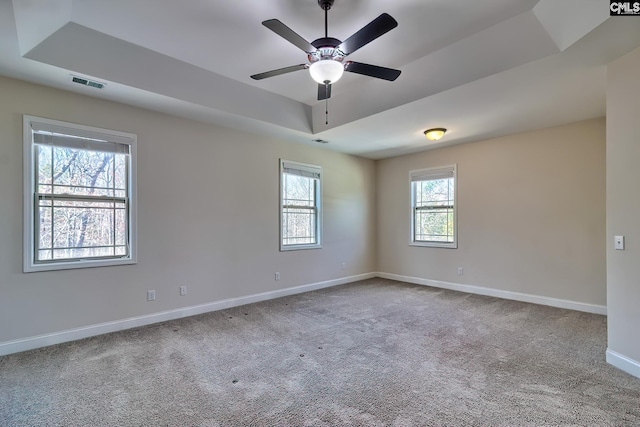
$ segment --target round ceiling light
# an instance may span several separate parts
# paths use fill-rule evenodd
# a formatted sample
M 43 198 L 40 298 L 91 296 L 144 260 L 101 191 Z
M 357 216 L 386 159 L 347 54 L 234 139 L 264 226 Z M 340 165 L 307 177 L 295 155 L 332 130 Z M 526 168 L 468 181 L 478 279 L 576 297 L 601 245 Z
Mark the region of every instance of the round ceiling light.
M 332 84 L 338 81 L 343 74 L 344 70 L 343 64 L 337 61 L 330 59 L 325 59 L 314 62 L 310 65 L 309 70 L 311 77 L 320 84 Z
M 443 128 L 435 128 L 424 131 L 426 138 L 432 141 L 437 141 L 441 139 L 444 135 L 447 129 Z

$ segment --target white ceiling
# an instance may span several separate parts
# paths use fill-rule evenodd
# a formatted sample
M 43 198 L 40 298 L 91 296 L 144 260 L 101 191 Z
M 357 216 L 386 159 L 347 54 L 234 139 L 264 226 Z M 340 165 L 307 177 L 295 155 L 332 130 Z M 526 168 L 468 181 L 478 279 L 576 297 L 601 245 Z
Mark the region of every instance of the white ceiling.
M 640 21 L 633 17 L 610 17 L 607 0 L 337 0 L 329 13 L 329 36 L 344 40 L 385 11 L 398 20 L 398 27 L 349 56 L 351 60 L 399 69 L 403 72 L 394 83 L 348 73 L 334 85 L 329 105 L 329 125 L 325 124 L 325 103 L 316 101 L 316 85 L 305 70 L 258 81 L 248 78 L 252 74 L 306 62 L 306 54 L 260 24 L 264 20 L 277 18 L 310 42 L 324 35 L 324 13 L 315 0 L 192 0 L 185 2 L 165 0 L 0 0 L 0 74 L 173 114 L 307 144 L 317 138 L 330 141 L 323 147 L 376 159 L 603 116 L 605 111 L 606 64 L 640 45 Z M 421 132 L 429 127 L 445 127 L 450 130 L 439 143 L 428 143 Z M 107 83 L 104 89 L 100 90 L 71 83 L 71 74 Z

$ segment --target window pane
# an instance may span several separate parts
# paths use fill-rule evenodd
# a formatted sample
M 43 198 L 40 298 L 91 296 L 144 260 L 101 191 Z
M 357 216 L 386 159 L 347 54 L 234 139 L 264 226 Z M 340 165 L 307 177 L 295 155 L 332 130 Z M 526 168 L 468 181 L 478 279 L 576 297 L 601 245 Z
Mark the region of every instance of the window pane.
M 40 217 L 39 226 L 39 249 L 54 249 L 45 251 L 41 250 L 37 252 L 39 260 L 102 257 L 107 256 L 126 255 L 127 225 L 127 213 L 124 203 L 110 201 L 52 200 L 47 198 L 39 200 Z M 127 158 L 125 154 L 116 154 L 61 147 L 38 146 L 38 193 L 43 194 L 57 194 L 99 197 L 126 197 L 127 169 Z
M 416 215 L 415 240 L 420 241 L 453 242 L 453 209 L 436 209 L 427 211 L 423 210 L 417 210 Z
M 126 190 L 127 186 L 127 178 L 126 155 L 116 155 L 114 161 L 114 169 L 113 173 L 114 177 L 114 188 L 118 190 Z M 122 191 L 121 194 L 124 195 L 125 191 Z
M 121 190 L 117 196 L 122 197 L 126 194 L 126 155 L 82 150 L 63 147 L 40 147 L 40 152 L 44 153 L 48 150 L 53 150 L 53 162 L 45 163 L 39 162 L 39 184 L 54 184 L 53 190 L 54 194 L 66 194 L 108 196 L 114 196 L 115 189 Z M 40 159 L 47 160 L 46 155 L 41 154 Z M 42 186 L 44 190 L 49 189 Z
M 52 246 L 52 209 L 51 207 L 41 206 L 39 209 L 39 248 L 44 249 L 50 249 Z
M 40 200 L 40 211 L 39 234 L 40 249 L 54 248 L 53 255 L 54 259 L 112 256 L 119 254 L 113 249 L 116 245 L 126 247 L 126 211 L 122 202 L 72 200 L 46 200 Z
M 282 216 L 283 244 L 287 245 L 296 244 L 316 244 L 316 239 L 315 224 L 316 220 L 315 209 L 295 208 L 284 208 Z
M 414 198 L 414 241 L 451 243 L 454 242 L 454 178 L 442 178 L 430 180 L 419 181 L 413 182 Z
M 314 245 L 318 243 L 317 232 L 318 228 L 317 221 L 317 207 L 316 203 L 317 181 L 315 178 L 283 173 L 282 196 L 282 245 Z
M 53 249 L 53 259 L 63 259 L 86 258 L 103 257 L 114 256 L 114 247 L 106 247 L 102 248 L 85 248 L 63 249 Z
M 115 214 L 115 241 L 116 245 L 126 246 L 126 241 L 127 233 L 126 224 L 127 212 L 124 206 L 117 206 Z
M 439 179 L 416 182 L 418 189 L 416 196 L 416 207 L 425 206 L 453 205 L 454 195 L 453 178 L 447 178 L 443 179 Z
M 283 199 L 283 205 L 288 206 L 304 206 L 311 207 L 315 206 L 315 179 L 294 175 L 284 174 Z
M 52 147 L 41 146 L 37 146 L 38 165 L 37 178 L 37 191 L 41 193 L 51 193 L 52 189 L 51 185 L 52 181 Z
M 39 260 L 45 261 L 46 260 L 51 260 L 52 258 L 52 251 L 50 250 L 39 250 L 37 255 Z

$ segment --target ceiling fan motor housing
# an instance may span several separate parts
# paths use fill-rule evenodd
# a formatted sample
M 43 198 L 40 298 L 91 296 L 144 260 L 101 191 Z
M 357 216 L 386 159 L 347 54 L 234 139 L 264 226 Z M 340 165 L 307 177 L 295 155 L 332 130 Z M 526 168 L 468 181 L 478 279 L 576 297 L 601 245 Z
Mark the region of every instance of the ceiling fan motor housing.
M 310 63 L 313 63 L 322 60 L 331 59 L 342 63 L 346 55 L 338 49 L 336 49 L 342 42 L 337 39 L 329 37 L 320 38 L 310 43 L 318 50 L 308 53 L 308 59 Z
M 334 0 L 318 0 L 318 3 L 320 7 L 324 10 L 329 10 L 332 6 L 334 2 Z

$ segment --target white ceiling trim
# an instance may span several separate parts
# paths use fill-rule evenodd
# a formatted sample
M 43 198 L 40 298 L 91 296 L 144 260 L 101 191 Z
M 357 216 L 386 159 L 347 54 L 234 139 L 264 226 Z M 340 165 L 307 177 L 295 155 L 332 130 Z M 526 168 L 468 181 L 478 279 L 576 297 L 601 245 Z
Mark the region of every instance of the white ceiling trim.
M 56 0 L 15 0 L 0 6 L 0 14 L 11 13 L 13 22 L 0 18 L 16 30 L 0 32 L 0 73 L 68 89 L 71 73 L 107 82 L 106 90 L 86 93 L 199 120 L 306 143 L 316 136 L 330 141 L 330 149 L 376 158 L 425 149 L 422 129 L 433 126 L 451 129 L 437 146 L 460 143 L 604 114 L 604 65 L 611 59 L 640 45 L 640 29 L 626 18 L 610 18 L 601 0 L 524 0 L 515 4 L 504 0 L 463 0 L 454 4 L 446 0 L 336 1 L 329 28 L 339 34 L 349 34 L 385 10 L 397 17 L 401 26 L 359 51 L 354 60 L 402 69 L 402 76 L 393 83 L 347 73 L 335 86 L 329 104 L 329 124 L 325 125 L 325 104 L 308 100 L 317 87 L 303 71 L 263 82 L 251 82 L 248 74 L 301 62 L 299 50 L 258 24 L 261 20 L 275 17 L 299 30 L 304 37 L 318 32 L 316 22 L 322 15 L 314 1 L 275 0 L 270 6 L 259 0 L 248 0 L 246 5 L 195 0 L 187 5 L 164 0 Z M 577 91 L 572 81 L 589 88 Z M 19 57 L 11 53 L 16 39 Z M 263 50 L 274 49 L 264 61 Z M 220 41 L 212 45 L 208 40 L 213 36 Z M 418 17 L 432 25 L 423 27 Z

